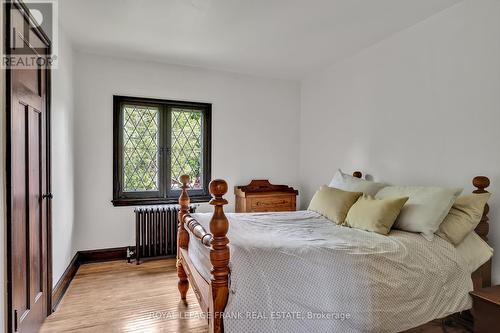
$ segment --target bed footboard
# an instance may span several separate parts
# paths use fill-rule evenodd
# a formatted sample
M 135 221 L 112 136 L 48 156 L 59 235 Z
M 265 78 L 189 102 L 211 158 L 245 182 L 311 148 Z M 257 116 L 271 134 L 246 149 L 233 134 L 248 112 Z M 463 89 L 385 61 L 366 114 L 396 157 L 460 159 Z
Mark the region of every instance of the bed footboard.
M 209 189 L 212 196 L 210 204 L 214 206 L 214 212 L 210 222 L 210 232 L 207 232 L 201 224 L 189 214 L 189 207 L 190 201 L 187 191 L 190 176 L 184 175 L 180 178 L 182 189 L 179 199 L 180 208 L 178 222 L 178 244 L 177 259 L 178 287 L 182 301 L 186 300 L 186 296 L 189 286 L 189 277 L 195 274 L 200 277 L 201 275 L 192 264 L 188 257 L 189 234 L 187 228 L 205 246 L 209 248 L 212 268 L 210 281 L 196 278 L 192 282 L 192 286 L 203 310 L 208 305 L 207 313 L 209 320 L 209 332 L 223 333 L 223 313 L 227 302 L 229 290 L 229 267 L 230 253 L 228 245 L 230 240 L 226 236 L 229 229 L 229 223 L 222 207 L 228 203 L 222 196 L 227 193 L 228 185 L 224 180 L 217 179 L 210 182 Z M 203 287 L 198 285 L 206 283 Z M 205 289 L 209 291 L 207 296 Z

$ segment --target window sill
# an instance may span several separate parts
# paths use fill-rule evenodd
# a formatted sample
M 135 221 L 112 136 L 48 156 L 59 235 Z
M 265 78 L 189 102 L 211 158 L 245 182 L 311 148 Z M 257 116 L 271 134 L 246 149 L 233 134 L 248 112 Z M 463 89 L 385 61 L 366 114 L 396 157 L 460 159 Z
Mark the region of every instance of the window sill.
M 113 206 L 117 207 L 124 206 L 132 206 L 153 205 L 163 205 L 178 204 L 178 198 L 145 198 L 139 199 L 121 198 L 119 199 L 114 199 L 110 202 L 112 202 Z M 205 203 L 210 201 L 212 197 L 210 196 L 194 196 L 190 198 L 190 203 Z

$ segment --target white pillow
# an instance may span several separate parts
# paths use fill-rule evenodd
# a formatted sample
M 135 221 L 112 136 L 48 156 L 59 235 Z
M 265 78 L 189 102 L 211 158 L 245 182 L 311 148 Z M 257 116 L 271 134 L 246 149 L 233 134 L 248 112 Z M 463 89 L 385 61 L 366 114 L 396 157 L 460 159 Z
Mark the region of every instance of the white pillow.
M 387 184 L 364 180 L 359 178 L 354 177 L 348 174 L 343 173 L 339 168 L 338 170 L 334 175 L 329 185 L 329 187 L 340 189 L 345 191 L 356 192 L 362 192 L 365 194 L 374 196 L 379 190 L 387 186 Z
M 466 262 L 468 267 L 471 274 L 475 271 L 492 257 L 493 253 L 493 249 L 478 235 L 474 231 L 469 233 L 466 237 L 456 248 L 459 254 L 463 257 Z
M 379 191 L 375 197 L 379 199 L 398 197 L 409 197 L 409 199 L 403 207 L 393 227 L 393 228 L 411 232 L 419 232 L 429 241 L 433 239 L 435 233 L 446 216 L 457 198 L 464 189 L 458 188 L 446 188 L 434 187 L 412 186 L 387 186 Z

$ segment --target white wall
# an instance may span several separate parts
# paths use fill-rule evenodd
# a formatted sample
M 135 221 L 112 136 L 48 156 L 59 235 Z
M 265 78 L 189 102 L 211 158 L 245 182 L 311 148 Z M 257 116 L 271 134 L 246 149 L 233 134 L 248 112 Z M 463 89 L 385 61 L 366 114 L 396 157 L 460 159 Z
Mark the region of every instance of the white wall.
M 473 176 L 483 174 L 489 176 L 492 182 L 490 191 L 497 194 L 492 197 L 490 240 L 500 253 L 500 129 L 500 0 L 473 0 L 463 2 L 428 19 L 350 58 L 304 80 L 301 91 L 301 116 L 300 177 L 303 187 L 303 202 L 307 203 L 318 186 L 329 181 L 335 170 L 340 167 L 346 171 L 361 170 L 373 175 L 376 179 L 397 183 L 453 185 L 465 185 L 465 193 L 472 190 L 470 183 Z M 500 282 L 500 254 L 494 257 L 494 282 Z
M 75 78 L 73 71 L 73 51 L 72 46 L 61 27 L 59 27 L 58 68 L 53 70 L 52 75 L 52 191 L 54 195 L 52 202 L 52 244 L 53 266 L 53 284 L 55 285 L 62 275 L 76 252 L 73 245 L 74 219 L 74 141 L 73 137 L 74 129 L 74 94 L 73 83 Z
M 207 102 L 213 103 L 212 126 L 212 178 L 226 178 L 231 189 L 225 198 L 230 200 L 228 211 L 232 210 L 234 198 L 232 187 L 238 184 L 246 184 L 253 178 L 268 178 L 275 183 L 298 184 L 299 107 L 300 89 L 298 84 L 285 81 L 273 80 L 207 70 L 127 60 L 77 53 L 75 61 L 75 99 L 77 108 L 75 116 L 75 139 L 76 149 L 75 164 L 76 234 L 75 245 L 77 250 L 94 249 L 130 245 L 134 244 L 134 230 L 133 207 L 118 208 L 112 206 L 112 99 L 114 94 Z

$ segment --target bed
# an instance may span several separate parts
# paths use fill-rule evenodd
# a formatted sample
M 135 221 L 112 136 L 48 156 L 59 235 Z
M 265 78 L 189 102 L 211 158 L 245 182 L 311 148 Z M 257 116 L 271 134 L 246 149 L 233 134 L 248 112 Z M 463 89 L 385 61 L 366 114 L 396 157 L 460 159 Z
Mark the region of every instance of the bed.
M 227 191 L 227 183 L 222 180 L 211 181 L 210 188 L 213 198 L 210 203 L 215 206 L 213 214 L 189 214 L 188 177 L 184 176 L 180 178 L 183 185 L 180 199 L 177 268 L 181 298 L 185 299 L 190 284 L 203 310 L 209 317 L 209 332 L 302 332 L 306 331 L 379 332 L 398 332 L 418 326 L 434 319 L 465 311 L 472 306 L 468 291 L 490 285 L 491 267 L 489 261 L 471 275 L 451 244 L 438 237 L 430 243 L 418 234 L 394 230 L 389 237 L 335 225 L 319 214 L 309 211 L 250 214 L 224 214 L 223 207 L 228 202 L 222 197 Z M 488 231 L 487 205 L 482 220 L 475 231 L 486 241 Z M 476 192 L 484 192 L 489 183 L 487 177 L 475 177 L 473 183 L 477 188 Z

